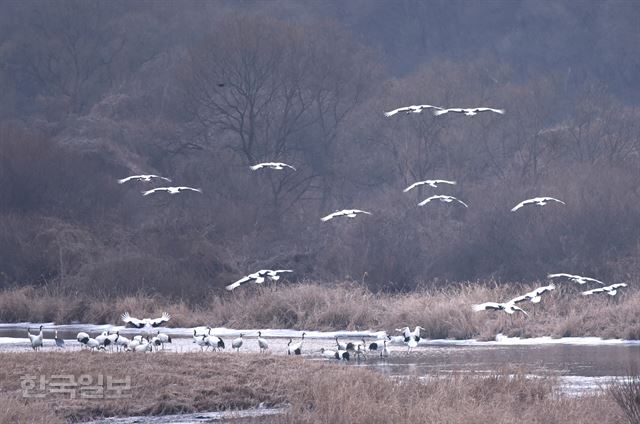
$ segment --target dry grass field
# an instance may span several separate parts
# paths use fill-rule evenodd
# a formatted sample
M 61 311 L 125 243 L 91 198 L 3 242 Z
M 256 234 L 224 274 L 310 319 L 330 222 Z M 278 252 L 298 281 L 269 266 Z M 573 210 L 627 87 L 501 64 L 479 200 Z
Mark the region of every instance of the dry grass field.
M 509 316 L 500 312 L 472 312 L 471 305 L 487 301 L 506 301 L 541 284 L 523 284 L 466 283 L 433 290 L 422 289 L 406 294 L 375 294 L 358 283 L 327 285 L 308 283 L 265 287 L 251 286 L 241 288 L 232 293 L 205 294 L 199 304 L 188 304 L 183 301 L 144 294 L 133 296 L 76 296 L 30 287 L 0 291 L 0 322 L 55 322 L 60 324 L 75 321 L 86 323 L 120 323 L 119 315 L 126 310 L 137 316 L 155 316 L 164 310 L 173 316 L 168 325 L 172 327 L 186 327 L 200 325 L 235 328 L 283 328 L 315 330 L 388 330 L 391 335 L 396 327 L 420 325 L 425 328 L 424 337 L 465 339 L 469 338 L 492 339 L 498 333 L 523 337 L 546 336 L 593 336 L 632 339 L 640 339 L 640 291 L 635 290 L 633 283 L 614 298 L 607 295 L 580 296 L 585 287 L 568 284 L 545 296 L 540 304 L 520 304 L 530 314 L 529 318 L 519 314 Z
M 427 380 L 412 378 L 395 380 L 369 370 L 316 361 L 256 354 L 220 355 L 185 354 L 181 355 L 146 355 L 142 354 L 108 355 L 85 352 L 59 353 L 53 352 L 1 354 L 2 361 L 13 366 L 0 368 L 0 423 L 50 423 L 73 422 L 99 417 L 135 415 L 158 415 L 190 412 L 250 408 L 263 403 L 270 406 L 287 405 L 287 414 L 265 418 L 266 422 L 299 423 L 463 423 L 467 422 L 484 423 L 624 423 L 624 414 L 609 392 L 575 398 L 558 395 L 555 379 L 531 379 L 516 371 L 503 369 L 490 376 L 449 376 Z M 118 378 L 130 376 L 132 398 L 114 400 L 96 399 L 71 399 L 65 394 L 48 394 L 43 398 L 22 398 L 20 377 L 24 375 L 95 375 L 100 373 Z

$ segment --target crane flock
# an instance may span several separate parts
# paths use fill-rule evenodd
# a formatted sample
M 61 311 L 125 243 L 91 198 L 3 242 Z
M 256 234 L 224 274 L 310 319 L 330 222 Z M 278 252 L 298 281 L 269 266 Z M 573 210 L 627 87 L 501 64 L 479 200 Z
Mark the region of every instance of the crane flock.
M 158 318 L 137 319 L 124 312 L 120 319 L 128 326 L 144 332 L 130 339 L 121 335 L 119 330 L 115 332 L 105 331 L 94 337 L 85 332 L 78 332 L 76 339 L 85 349 L 96 350 L 147 352 L 164 350 L 166 344 L 172 343 L 171 337 L 158 329 L 170 320 L 171 316 L 165 312 Z M 403 343 L 410 353 L 418 344 L 421 339 L 420 331 L 425 329 L 417 325 L 413 331 L 408 327 L 396 329 L 401 336 L 385 336 L 368 343 L 363 338 L 359 341 L 342 341 L 335 337 L 335 349 L 321 348 L 320 355 L 328 359 L 347 361 L 353 356 L 366 359 L 366 353 L 374 351 L 384 358 L 389 356 L 388 344 Z M 528 316 L 527 312 L 516 304 L 529 303 L 536 304 L 542 301 L 543 296 L 556 289 L 556 285 L 552 283 L 503 302 L 490 301 L 472 305 L 472 311 L 502 311 L 510 315 L 518 313 Z M 486 112 L 504 115 L 506 110 L 487 107 L 459 108 L 447 108 L 426 104 L 401 107 L 384 113 L 387 118 L 401 113 L 408 114 L 418 114 L 430 109 L 436 118 L 451 113 L 473 116 Z M 605 286 L 603 282 L 589 277 L 564 273 L 548 274 L 549 279 L 556 281 L 571 281 L 580 285 L 595 283 L 603 286 L 581 292 L 583 296 L 604 293 L 613 296 L 628 284 L 622 283 Z M 261 269 L 225 286 L 226 290 L 231 291 L 248 283 L 261 284 L 268 280 L 275 281 L 281 279 L 281 274 L 292 273 L 291 269 Z M 211 327 L 206 327 L 206 332 L 200 333 L 194 328 L 192 340 L 203 351 L 207 350 L 217 351 L 225 349 L 225 343 L 222 338 L 211 333 Z M 186 186 L 161 186 L 142 191 L 143 197 L 158 193 L 179 194 L 188 191 L 202 193 L 202 189 Z M 516 212 L 526 206 L 544 206 L 552 202 L 566 205 L 563 201 L 553 197 L 543 196 L 523 200 L 512 208 L 511 212 Z M 427 179 L 414 182 L 404 189 L 405 193 L 419 187 L 438 188 L 443 185 L 457 185 L 456 181 L 440 179 Z M 152 174 L 133 175 L 117 180 L 118 184 L 137 182 L 146 183 L 157 181 L 173 182 L 170 178 Z M 260 162 L 248 167 L 253 171 L 265 170 L 276 171 L 290 170 L 296 171 L 295 167 L 283 162 Z M 342 209 L 320 218 L 323 223 L 340 217 L 354 218 L 360 215 L 373 215 L 368 211 L 357 209 Z M 424 206 L 432 202 L 457 203 L 468 208 L 466 203 L 454 196 L 442 194 L 434 194 L 420 202 L 418 206 Z M 298 342 L 289 337 L 286 350 L 287 355 L 302 355 L 306 333 L 302 332 Z M 37 351 L 44 345 L 43 325 L 37 334 L 32 334 L 29 327 L 27 333 L 32 348 Z M 256 340 L 260 353 L 269 351 L 269 344 L 258 330 Z M 244 332 L 232 341 L 231 347 L 238 352 L 245 345 Z M 65 348 L 64 340 L 59 337 L 56 329 L 54 337 L 57 349 Z

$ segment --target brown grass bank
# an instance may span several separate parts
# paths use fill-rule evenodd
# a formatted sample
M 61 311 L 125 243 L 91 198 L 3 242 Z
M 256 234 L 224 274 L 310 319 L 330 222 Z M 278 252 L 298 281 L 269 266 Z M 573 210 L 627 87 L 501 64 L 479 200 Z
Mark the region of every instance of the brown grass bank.
M 196 354 L 172 355 L 108 355 L 85 352 L 51 353 L 12 353 L 0 355 L 4 363 L 13 366 L 0 368 L 0 423 L 30 422 L 35 423 L 54 423 L 108 416 L 153 415 L 254 407 L 263 402 L 269 405 L 290 405 L 286 415 L 268 418 L 274 422 L 293 423 L 387 423 L 392 422 L 461 423 L 466 422 L 489 423 L 624 423 L 623 412 L 608 393 L 577 398 L 560 397 L 554 388 L 555 380 L 525 378 L 520 374 L 497 373 L 490 377 L 452 376 L 425 381 L 414 378 L 394 380 L 369 370 L 301 359 L 252 354 L 215 356 Z M 98 373 L 118 377 L 130 376 L 132 398 L 115 400 L 70 398 L 63 394 L 48 394 L 43 398 L 22 398 L 20 377 L 24 375 L 94 375 Z
M 173 316 L 168 326 L 185 327 L 200 325 L 223 326 L 233 328 L 283 328 L 329 330 L 383 329 L 393 333 L 395 328 L 420 325 L 427 330 L 422 335 L 429 338 L 492 338 L 498 333 L 522 337 L 545 336 L 592 336 L 633 339 L 640 339 L 640 293 L 632 284 L 614 298 L 607 295 L 581 296 L 579 290 L 584 288 L 570 285 L 561 286 L 536 305 L 528 303 L 521 306 L 531 314 L 528 318 L 521 315 L 508 316 L 500 312 L 472 312 L 471 305 L 486 301 L 505 301 L 542 284 L 461 284 L 438 290 L 423 289 L 407 294 L 372 293 L 360 284 L 338 284 L 326 285 L 306 283 L 263 287 L 250 285 L 230 293 L 209 293 L 197 304 L 145 294 L 133 296 L 76 296 L 28 287 L 0 292 L 0 322 L 45 322 L 68 323 L 72 321 L 91 323 L 120 323 L 119 315 L 126 310 L 137 316 L 154 316 L 165 310 Z

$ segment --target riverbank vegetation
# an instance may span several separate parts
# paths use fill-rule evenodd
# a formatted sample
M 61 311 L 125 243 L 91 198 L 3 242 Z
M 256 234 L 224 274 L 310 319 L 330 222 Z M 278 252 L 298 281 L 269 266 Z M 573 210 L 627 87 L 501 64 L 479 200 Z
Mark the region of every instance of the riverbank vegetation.
M 631 285 L 613 297 L 605 294 L 582 296 L 579 291 L 584 288 L 573 283 L 560 283 L 555 291 L 544 295 L 540 304 L 520 303 L 529 314 L 528 318 L 519 313 L 509 316 L 502 312 L 472 312 L 472 304 L 490 301 L 506 301 L 541 284 L 503 284 L 475 282 L 455 285 L 446 285 L 438 289 L 422 288 L 410 293 L 374 293 L 361 283 L 325 284 L 304 283 L 287 285 L 279 283 L 262 286 L 249 285 L 230 293 L 204 293 L 200 302 L 188 302 L 155 295 L 75 295 L 41 288 L 25 287 L 0 292 L 0 322 L 52 322 L 63 324 L 74 322 L 123 325 L 119 316 L 126 311 L 141 316 L 155 316 L 164 311 L 172 315 L 168 327 L 188 327 L 202 325 L 233 328 L 281 328 L 305 330 L 385 330 L 394 335 L 396 328 L 421 325 L 423 337 L 465 339 L 472 338 L 493 339 L 497 333 L 522 337 L 549 336 L 555 337 L 580 336 L 633 339 L 640 339 L 640 293 Z
M 112 355 L 78 351 L 73 352 L 3 353 L 1 358 L 13 366 L 0 368 L 0 423 L 26 422 L 41 423 L 74 422 L 98 417 L 140 415 L 158 415 L 205 411 L 252 408 L 261 405 L 286 407 L 286 413 L 257 422 L 294 423 L 370 423 L 407 422 L 457 423 L 464 422 L 491 423 L 521 422 L 534 423 L 624 423 L 623 412 L 605 390 L 578 398 L 560 395 L 555 378 L 527 378 L 522 370 L 498 370 L 492 375 L 438 376 L 425 380 L 412 377 L 397 379 L 387 377 L 370 370 L 302 359 L 254 354 L 182 354 L 150 355 L 140 354 Z M 51 377 L 66 374 L 75 376 L 104 374 L 119 379 L 129 376 L 131 382 L 130 397 L 121 399 L 70 399 L 68 394 L 48 394 L 42 398 L 23 398 L 20 378 L 26 375 Z

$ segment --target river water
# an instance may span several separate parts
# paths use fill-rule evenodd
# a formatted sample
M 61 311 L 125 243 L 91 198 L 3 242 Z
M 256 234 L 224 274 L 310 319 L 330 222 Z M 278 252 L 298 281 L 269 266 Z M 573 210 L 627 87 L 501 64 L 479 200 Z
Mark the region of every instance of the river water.
M 489 375 L 499 370 L 522 373 L 533 376 L 553 376 L 559 379 L 562 393 L 574 396 L 602 389 L 607 383 L 640 369 L 640 342 L 614 339 L 603 340 L 598 338 L 574 338 L 552 339 L 547 337 L 527 339 L 507 338 L 499 335 L 496 341 L 484 342 L 473 340 L 423 340 L 410 354 L 398 338 L 389 345 L 390 357 L 383 359 L 375 352 L 370 352 L 366 358 L 350 361 L 343 365 L 368 368 L 392 377 L 415 376 L 427 378 L 456 373 L 473 373 L 477 375 Z M 320 348 L 336 349 L 334 339 L 337 335 L 341 341 L 372 341 L 382 336 L 382 332 L 369 331 L 355 332 L 344 331 L 332 332 L 307 331 L 302 354 L 311 360 L 325 360 L 320 355 Z M 75 338 L 79 331 L 87 332 L 94 337 L 104 330 L 117 331 L 130 338 L 139 333 L 139 330 L 107 325 L 103 326 L 80 324 L 58 326 L 45 322 L 45 333 L 44 350 L 56 350 L 52 330 L 57 329 L 60 337 L 65 338 L 66 350 L 78 350 L 82 348 Z M 256 329 L 236 330 L 217 327 L 210 332 L 225 339 L 226 349 L 222 352 L 207 352 L 212 355 L 233 354 L 258 351 Z M 24 323 L 20 324 L 0 324 L 0 352 L 31 350 L 29 340 L 26 336 L 26 328 L 31 327 L 34 333 L 40 324 Z M 167 345 L 162 354 L 197 352 L 201 349 L 192 342 L 193 328 L 168 328 L 161 331 L 171 334 L 173 342 Z M 300 341 L 301 331 L 278 329 L 262 329 L 262 337 L 268 340 L 270 353 L 285 355 L 289 337 L 295 342 Z M 232 352 L 231 343 L 240 333 L 244 333 L 244 343 L 239 353 Z M 203 327 L 197 327 L 197 333 L 207 332 Z M 108 354 L 103 351 L 95 354 Z

